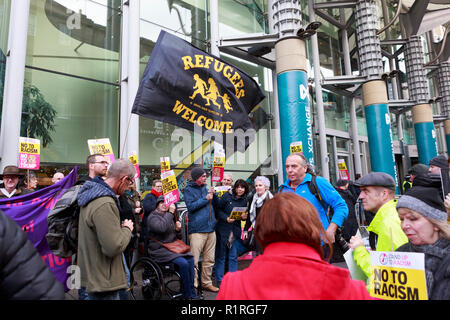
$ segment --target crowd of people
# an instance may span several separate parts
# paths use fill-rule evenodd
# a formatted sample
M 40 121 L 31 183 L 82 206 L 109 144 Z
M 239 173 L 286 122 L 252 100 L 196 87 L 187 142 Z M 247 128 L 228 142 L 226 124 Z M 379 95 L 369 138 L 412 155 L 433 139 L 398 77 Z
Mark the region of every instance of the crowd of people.
M 152 189 L 142 197 L 136 190 L 135 180 L 136 170 L 128 160 L 120 159 L 110 164 L 108 158 L 100 154 L 90 155 L 86 161 L 88 175 L 79 177 L 75 185 L 83 185 L 78 194 L 79 216 L 78 251 L 71 261 L 80 268 L 81 287 L 78 291 L 78 299 L 99 300 L 128 299 L 131 264 L 141 255 L 147 256 L 159 263 L 174 263 L 180 275 L 183 299 L 199 299 L 196 288 L 218 293 L 218 299 L 371 299 L 365 283 L 351 279 L 348 270 L 330 264 L 336 257 L 336 251 L 352 249 L 354 261 L 366 275 L 370 278 L 370 250 L 381 251 L 421 252 L 425 254 L 425 270 L 428 299 L 450 299 L 450 234 L 447 220 L 450 203 L 450 195 L 444 198 L 439 176 L 441 168 L 448 169 L 447 157 L 439 156 L 431 160 L 429 166 L 415 165 L 409 171 L 409 182 L 403 184 L 403 196 L 396 196 L 396 183 L 390 175 L 380 172 L 372 172 L 354 181 L 338 180 L 335 187 L 323 177 L 317 176 L 305 157 L 298 153 L 291 153 L 285 161 L 286 181 L 276 190 L 271 189 L 270 179 L 263 176 L 256 177 L 251 185 L 243 179 L 233 180 L 231 173 L 225 173 L 220 184 L 230 188 L 220 196 L 207 182 L 207 173 L 202 167 L 193 167 L 190 173 L 191 179 L 182 191 L 188 215 L 187 236 L 190 251 L 174 252 L 166 245 L 182 238 L 182 226 L 177 206 L 165 204 L 161 180 L 153 180 Z M 18 184 L 24 176 L 16 166 L 7 166 L 1 175 L 0 198 L 8 198 L 32 192 L 38 186 L 30 175 L 24 184 Z M 248 268 L 238 271 L 238 257 L 249 251 L 253 252 L 253 261 Z M 356 232 L 363 226 L 369 235 L 367 242 Z M 52 180 L 55 184 L 65 176 L 57 172 Z M 11 289 L 0 283 L 0 295 Z M 42 295 L 42 298 L 57 298 L 61 296 Z

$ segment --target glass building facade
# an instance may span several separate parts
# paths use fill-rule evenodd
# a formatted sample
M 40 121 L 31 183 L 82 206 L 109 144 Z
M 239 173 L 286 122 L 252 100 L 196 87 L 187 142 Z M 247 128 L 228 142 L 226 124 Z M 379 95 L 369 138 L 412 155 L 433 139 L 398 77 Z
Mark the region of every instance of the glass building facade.
M 78 164 L 80 173 L 86 170 L 83 165 L 89 153 L 87 139 L 109 138 L 116 158 L 121 156 L 120 134 L 121 82 L 121 66 L 124 62 L 120 51 L 129 36 L 123 28 L 124 12 L 121 0 L 32 0 L 30 4 L 26 50 L 24 93 L 22 112 L 21 136 L 26 136 L 33 117 L 42 122 L 41 130 L 31 130 L 35 137 L 48 142 L 41 150 L 41 184 L 45 185 L 55 170 L 69 171 Z M 209 0 L 140 0 L 140 74 L 141 78 L 161 29 L 171 33 L 206 51 L 211 51 L 211 24 L 217 24 L 220 38 L 270 33 L 268 13 L 270 2 L 266 0 L 248 1 L 218 0 L 218 21 L 211 20 Z M 234 179 L 242 178 L 251 181 L 258 175 L 268 176 L 272 182 L 272 189 L 276 189 L 282 179 L 279 170 L 280 156 L 277 144 L 276 115 L 277 102 L 274 70 L 243 58 L 221 52 L 220 57 L 244 71 L 257 81 L 267 97 L 250 115 L 258 136 L 244 154 L 236 153 L 227 159 L 225 171 L 233 173 Z M 344 159 L 349 170 L 351 180 L 355 178 L 354 142 L 359 144 L 362 175 L 370 171 L 367 132 L 364 110 L 360 91 L 353 99 L 331 85 L 322 88 L 330 179 L 334 183 L 338 177 L 337 160 Z M 140 191 L 150 190 L 152 181 L 160 176 L 160 156 L 171 156 L 179 181 L 186 179 L 185 172 L 193 162 L 208 166 L 212 160 L 209 150 L 195 151 L 202 148 L 202 139 L 189 132 L 192 154 L 190 163 L 184 165 L 174 152 L 181 138 L 179 128 L 167 123 L 139 117 L 139 147 L 138 154 L 141 174 Z M 320 68 L 322 77 L 345 76 L 341 31 L 325 17 L 316 15 L 316 20 L 323 24 L 318 30 Z M 11 0 L 0 0 L 0 84 L 3 93 L 11 7 Z M 415 141 L 411 110 L 398 119 L 392 114 L 392 132 L 394 141 L 398 139 L 397 120 L 401 123 L 404 144 L 409 145 L 411 162 L 417 162 L 417 155 L 414 151 Z M 348 35 L 351 75 L 359 75 L 357 40 L 354 32 Z M 320 156 L 318 152 L 317 117 L 314 82 L 310 81 L 310 99 L 312 108 L 316 158 Z M 336 21 L 346 21 L 353 13 L 353 8 L 335 9 L 326 11 Z M 398 85 L 402 88 L 406 85 L 404 53 L 395 58 L 401 74 Z M 358 141 L 352 140 L 350 107 L 354 99 Z M 314 78 L 311 46 L 307 40 L 308 76 Z M 391 38 L 398 39 L 402 37 L 400 23 L 396 22 L 390 30 Z M 303 20 L 308 21 L 308 1 L 301 2 Z M 439 153 L 446 152 L 445 140 L 438 134 Z M 395 14 L 395 7 L 385 2 L 389 19 Z M 378 16 L 383 16 L 382 1 L 377 1 Z M 426 59 L 430 60 L 427 43 L 424 37 Z M 389 71 L 387 58 L 383 58 L 384 68 Z M 316 161 L 317 171 L 321 172 L 320 161 Z M 431 80 L 431 94 L 436 96 Z M 47 115 L 39 118 L 39 112 Z M 399 155 L 400 149 L 394 148 Z

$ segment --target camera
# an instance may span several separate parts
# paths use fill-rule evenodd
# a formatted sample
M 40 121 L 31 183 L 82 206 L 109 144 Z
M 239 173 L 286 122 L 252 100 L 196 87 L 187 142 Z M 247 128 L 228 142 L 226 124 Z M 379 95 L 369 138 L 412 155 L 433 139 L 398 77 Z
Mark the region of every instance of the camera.
M 335 237 L 335 243 L 339 246 L 343 253 L 344 253 L 350 249 L 350 248 L 347 241 L 343 238 L 342 234 L 342 230 L 343 229 L 339 228 L 336 230 Z

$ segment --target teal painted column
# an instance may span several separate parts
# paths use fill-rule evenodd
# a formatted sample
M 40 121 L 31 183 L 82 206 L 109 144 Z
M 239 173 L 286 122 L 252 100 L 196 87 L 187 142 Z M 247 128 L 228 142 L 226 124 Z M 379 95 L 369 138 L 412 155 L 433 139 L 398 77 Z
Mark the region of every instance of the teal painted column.
M 313 146 L 312 126 L 308 87 L 307 65 L 306 54 L 305 41 L 295 36 L 280 39 L 275 45 L 277 80 L 278 103 L 280 126 L 281 154 L 283 166 L 283 181 L 286 177 L 285 168 L 285 161 L 290 153 L 290 144 L 294 142 L 301 142 L 303 154 L 311 165 L 315 165 Z
M 389 174 L 395 178 L 396 176 L 395 163 L 395 159 L 393 159 L 393 149 L 389 111 L 387 104 L 373 104 L 365 107 L 367 129 L 368 135 L 371 164 L 372 171 L 379 172 L 384 172 Z
M 450 153 L 450 119 L 446 119 L 448 120 L 445 120 L 444 125 L 446 139 L 447 149 L 447 153 Z
M 415 105 L 412 109 L 413 121 L 415 132 L 416 139 L 416 143 L 418 151 L 419 162 L 423 164 L 428 165 L 430 159 L 438 155 L 435 126 L 434 128 L 432 109 L 430 104 L 421 104 Z
M 375 80 L 363 83 L 363 96 L 365 108 L 367 129 L 368 133 L 369 149 L 371 164 L 371 171 L 376 172 L 385 172 L 393 177 L 397 185 L 396 192 L 398 192 L 398 179 L 393 148 L 389 109 L 387 103 L 388 100 L 384 81 L 380 80 Z
M 429 161 L 437 155 L 436 139 L 436 135 L 434 125 L 432 122 L 427 122 L 423 123 L 418 123 L 414 124 L 415 134 L 416 138 L 416 142 L 418 150 L 419 162 L 423 164 L 428 165 Z
M 303 71 L 299 70 L 297 71 L 289 71 L 282 73 L 277 76 L 279 104 L 280 124 L 280 131 L 282 152 L 283 164 L 290 152 L 290 144 L 294 142 L 302 142 L 303 155 L 307 158 L 310 164 L 314 165 L 313 139 L 312 135 L 311 116 L 308 92 L 307 73 Z

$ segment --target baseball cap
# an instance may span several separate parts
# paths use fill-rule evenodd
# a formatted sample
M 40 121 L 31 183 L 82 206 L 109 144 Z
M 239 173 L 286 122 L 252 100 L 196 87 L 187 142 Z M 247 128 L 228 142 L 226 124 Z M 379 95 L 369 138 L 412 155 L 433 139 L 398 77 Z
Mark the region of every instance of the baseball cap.
M 354 185 L 359 187 L 366 186 L 379 186 L 394 190 L 396 186 L 395 181 L 389 174 L 382 172 L 371 172 L 354 182 Z

